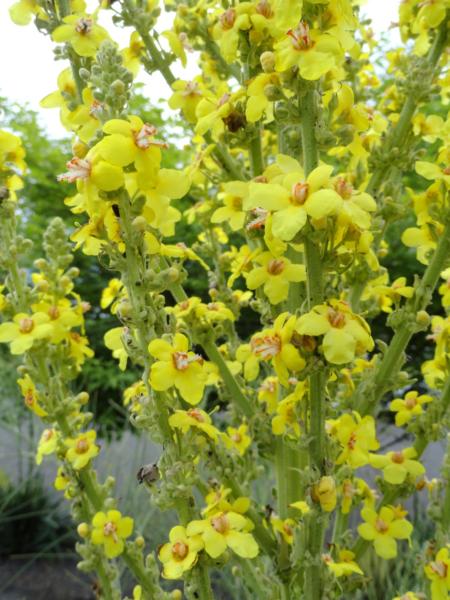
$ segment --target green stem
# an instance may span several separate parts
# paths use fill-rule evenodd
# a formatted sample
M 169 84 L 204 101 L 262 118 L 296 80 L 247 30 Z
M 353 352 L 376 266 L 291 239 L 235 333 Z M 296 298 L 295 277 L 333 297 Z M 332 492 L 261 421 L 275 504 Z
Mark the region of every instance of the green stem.
M 284 520 L 287 516 L 288 508 L 287 473 L 288 467 L 286 457 L 286 446 L 282 436 L 276 436 L 275 441 L 275 464 L 277 488 L 277 511 L 280 518 Z
M 442 392 L 441 401 L 441 421 L 445 422 L 446 415 L 450 405 L 450 376 L 447 380 Z M 429 440 L 427 434 L 423 433 L 417 437 L 414 444 L 414 448 L 417 454 L 414 460 L 419 460 L 429 444 Z M 377 506 L 377 511 L 383 506 L 392 504 L 400 497 L 400 493 L 394 488 L 390 488 L 383 496 L 380 500 Z M 361 538 L 359 538 L 352 550 L 355 554 L 357 560 L 363 556 L 370 546 L 370 542 Z M 450 502 L 450 497 L 447 501 Z
M 407 97 L 400 113 L 399 118 L 394 128 L 386 138 L 385 142 L 384 155 L 394 148 L 401 148 L 410 132 L 412 118 L 422 98 L 411 92 Z M 431 68 L 435 68 L 445 47 L 447 38 L 447 18 L 445 18 L 439 29 L 432 46 L 427 57 L 427 63 Z M 372 174 L 366 190 L 370 194 L 376 194 L 388 177 L 391 170 L 391 165 L 381 164 Z M 431 82 L 424 82 L 423 86 L 425 90 Z
M 155 593 L 155 584 L 152 577 L 147 573 L 141 559 L 138 557 L 126 547 L 125 548 L 122 557 L 128 568 L 145 591 L 153 598 Z
M 406 319 L 403 325 L 397 329 L 373 377 L 373 388 L 369 394 L 362 384 L 357 389 L 353 398 L 353 403 L 362 415 L 373 412 L 384 394 L 389 389 L 393 377 L 398 371 L 403 363 L 405 351 L 415 331 L 415 324 Z M 405 309 L 407 314 L 413 317 L 420 311 L 425 310 L 431 300 L 433 292 L 439 280 L 440 274 L 450 254 L 450 224 L 447 224 L 442 233 L 434 253 L 422 279 L 416 289 L 414 296 L 407 303 Z
M 101 595 L 100 598 L 104 598 L 106 600 L 112 600 L 114 597 L 113 589 L 109 578 L 106 572 L 105 566 L 102 561 L 97 561 L 96 566 L 96 570 L 100 580 L 100 586 L 101 590 L 100 591 Z
M 231 397 L 232 402 L 234 402 L 238 408 L 247 418 L 251 418 L 253 415 L 253 409 L 248 399 L 244 394 L 241 388 L 237 382 L 234 376 L 229 369 L 224 358 L 212 340 L 201 340 L 201 343 L 209 359 L 215 363 L 219 370 L 220 374 Z
M 315 468 L 318 475 L 324 474 L 325 452 L 325 393 L 323 372 L 317 368 L 309 377 L 309 434 L 311 438 L 309 449 L 309 460 L 310 466 Z M 305 597 L 309 600 L 322 600 L 323 594 L 323 585 L 321 561 L 320 557 L 322 552 L 324 528 L 322 519 L 308 519 L 307 529 L 308 551 L 311 556 L 311 562 L 307 567 L 305 573 Z M 305 177 L 318 166 L 318 152 L 315 134 L 316 110 L 315 88 L 311 86 L 301 98 L 299 104 L 301 123 L 301 134 Z M 308 306 L 310 310 L 316 305 L 323 302 L 323 271 L 319 247 L 311 239 L 307 238 L 304 245 L 307 280 L 307 288 Z
M 249 156 L 252 176 L 255 177 L 260 176 L 264 169 L 264 160 L 262 150 L 261 128 L 259 124 L 256 124 L 254 134 L 251 138 L 249 144 Z

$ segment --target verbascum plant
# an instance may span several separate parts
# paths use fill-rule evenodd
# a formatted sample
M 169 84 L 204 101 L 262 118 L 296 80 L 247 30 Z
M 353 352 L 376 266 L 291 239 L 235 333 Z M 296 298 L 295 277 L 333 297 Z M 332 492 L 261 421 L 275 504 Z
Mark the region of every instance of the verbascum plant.
M 62 463 L 54 485 L 70 500 L 79 538 L 80 568 L 97 571 L 100 598 L 121 598 L 119 571 L 124 565 L 135 579 L 134 599 L 181 598 L 180 589 L 168 593 L 164 579 L 183 581 L 183 594 L 190 600 L 215 598 L 210 573 L 232 568 L 235 598 L 346 598 L 370 583 L 359 563 L 367 552 L 391 561 L 407 550 L 414 528 L 403 503 L 419 489 L 429 489 L 429 512 L 435 524 L 434 539 L 427 542 L 420 557 L 421 589 L 398 591 L 400 598 L 446 599 L 450 589 L 449 552 L 450 503 L 448 454 L 439 480 L 429 482 L 421 458 L 429 442 L 445 438 L 450 398 L 449 356 L 450 185 L 448 99 L 448 0 L 401 2 L 398 25 L 405 47 L 381 54 L 355 0 L 262 0 L 228 4 L 131 0 L 103 1 L 93 8 L 82 0 L 34 1 L 13 3 L 10 17 L 21 26 L 31 20 L 56 43 L 55 53 L 68 64 L 58 79 L 58 89 L 42 100 L 43 107 L 59 107 L 62 125 L 73 135 L 73 153 L 57 180 L 68 187 L 67 207 L 83 222 L 70 236 L 75 247 L 115 272 L 100 301 L 119 321 L 104 339 L 122 371 L 131 363 L 140 368 L 141 378 L 123 392 L 131 423 L 163 447 L 158 463 L 139 469 L 151 502 L 161 510 L 176 510 L 178 521 L 161 547 L 137 534 L 141 525 L 120 510 L 111 478 L 98 482 L 94 468 L 99 449 L 86 393 L 71 393 L 70 383 L 92 354 L 83 330 L 83 315 L 89 308 L 75 292 L 76 269 L 70 268 L 71 250 L 60 221 L 52 220 L 44 240 L 45 255 L 30 278 L 17 264 L 28 243 L 15 232 L 15 206 L 25 172 L 24 149 L 15 135 L 0 131 L 0 265 L 7 274 L 0 290 L 0 340 L 23 359 L 19 382 L 26 404 L 44 424 L 36 461 L 53 452 Z M 174 169 L 165 168 L 164 155 L 171 142 L 129 108 L 140 66 L 149 74 L 159 73 L 171 89 L 168 104 L 192 129 L 190 160 Z M 399 219 L 404 221 L 402 244 L 415 249 L 424 274 L 413 281 L 391 275 L 381 261 L 389 252 L 385 231 Z M 417 332 L 426 332 L 432 356 L 422 363 L 423 382 L 413 379 L 407 371 L 409 342 Z M 404 446 L 386 454 L 380 448 L 381 408 L 409 438 Z M 194 262 L 209 283 L 208 297 L 189 296 L 185 291 Z M 121 50 L 113 40 L 114 28 L 98 24 L 110 12 L 114 25 L 131 27 L 130 47 Z M 185 65 L 190 52 L 200 68 L 192 81 L 175 77 L 173 66 Z M 374 339 L 372 323 L 386 314 L 392 333 L 389 343 Z M 177 236 L 182 220 L 202 230 L 192 248 Z M 161 33 L 157 22 L 162 9 L 175 16 L 170 29 Z M 252 311 L 258 323 L 245 340 L 240 325 Z M 370 486 L 357 470 L 370 465 L 381 474 Z M 439 294 L 442 301 L 435 316 L 426 311 Z

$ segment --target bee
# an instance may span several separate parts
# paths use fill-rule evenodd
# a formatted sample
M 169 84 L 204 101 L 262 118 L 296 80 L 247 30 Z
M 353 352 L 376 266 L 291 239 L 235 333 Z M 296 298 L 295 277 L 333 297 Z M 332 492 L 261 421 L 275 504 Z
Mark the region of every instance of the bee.
M 136 476 L 139 484 L 145 483 L 150 486 L 160 479 L 160 474 L 159 469 L 156 463 L 151 463 L 146 465 L 141 466 L 138 471 Z

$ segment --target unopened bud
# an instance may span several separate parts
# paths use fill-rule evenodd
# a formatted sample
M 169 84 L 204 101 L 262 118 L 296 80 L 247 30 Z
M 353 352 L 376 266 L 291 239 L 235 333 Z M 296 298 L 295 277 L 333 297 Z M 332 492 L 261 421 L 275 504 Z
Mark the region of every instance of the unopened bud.
M 270 73 L 274 71 L 275 63 L 275 54 L 270 51 L 266 51 L 261 54 L 260 59 L 260 63 L 262 68 L 265 73 Z
M 35 288 L 40 291 L 42 292 L 46 292 L 49 288 L 49 284 L 47 280 L 43 279 L 40 280 L 35 283 Z
M 174 600 L 182 600 L 182 596 L 183 596 L 181 591 L 177 589 L 171 592 L 171 598 Z
M 145 545 L 145 539 L 142 537 L 144 536 L 137 536 L 135 540 L 136 545 L 140 548 L 143 548 Z
M 89 149 L 87 145 L 77 138 L 72 144 L 72 150 L 73 156 L 80 158 L 84 158 L 86 155 Z
M 77 528 L 77 532 L 80 537 L 84 539 L 88 537 L 89 533 L 89 526 L 87 523 L 83 522 L 79 524 Z
M 281 99 L 283 96 L 281 89 L 277 86 L 272 84 L 269 84 L 264 87 L 264 94 L 267 98 L 267 99 L 271 101 L 275 101 Z
M 42 271 L 43 270 L 47 267 L 47 262 L 45 259 L 41 258 L 34 261 L 34 265 L 37 269 Z
M 168 279 L 172 282 L 176 282 L 179 278 L 180 274 L 180 271 L 175 267 L 170 267 L 167 271 L 167 275 Z
M 147 221 L 142 215 L 138 215 L 132 222 L 132 225 L 135 230 L 141 232 L 145 231 L 147 227 Z
M 119 95 L 124 93 L 126 90 L 125 84 L 121 80 L 117 79 L 111 84 L 111 88 L 115 94 Z
M 77 395 L 77 399 L 80 404 L 83 405 L 87 404 L 89 400 L 89 395 L 87 392 L 83 391 Z
M 431 320 L 431 318 L 429 314 L 424 310 L 419 310 L 416 316 L 416 323 L 420 325 L 426 327 L 428 326 Z

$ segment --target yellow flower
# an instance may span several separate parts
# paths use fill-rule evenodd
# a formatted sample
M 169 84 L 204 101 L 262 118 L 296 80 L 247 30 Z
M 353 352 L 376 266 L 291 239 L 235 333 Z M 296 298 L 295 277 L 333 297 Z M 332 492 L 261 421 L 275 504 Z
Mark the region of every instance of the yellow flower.
M 108 307 L 118 296 L 123 287 L 122 281 L 116 278 L 112 278 L 108 283 L 108 285 L 102 292 L 100 304 L 101 308 L 104 309 Z
M 78 332 L 70 331 L 67 340 L 69 345 L 69 349 L 71 357 L 73 358 L 79 371 L 86 358 L 90 358 L 94 356 L 94 351 L 89 347 L 89 343 L 87 337 L 81 336 Z
M 151 125 L 144 123 L 138 116 L 130 116 L 128 120 L 114 119 L 107 121 L 103 127 L 103 131 L 106 135 L 92 150 L 97 153 L 108 163 L 120 168 L 125 167 L 133 163 L 138 173 L 138 185 L 145 189 L 150 185 L 156 176 L 161 160 L 161 148 L 167 147 L 166 143 L 156 139 L 157 129 Z
M 196 111 L 197 107 L 205 92 L 205 88 L 201 81 L 201 78 L 197 77 L 192 81 L 177 80 L 172 84 L 173 94 L 169 99 L 168 103 L 171 109 L 181 109 L 183 115 L 189 123 L 195 123 L 197 120 Z
M 72 183 L 76 182 L 78 191 L 87 195 L 88 197 L 92 195 L 97 196 L 97 188 L 103 191 L 113 191 L 123 186 L 124 182 L 124 175 L 122 169 L 100 158 L 99 154 L 95 153 L 95 147 L 84 158 L 74 157 L 66 163 L 67 172 L 61 174 L 57 176 L 58 181 Z
M 54 488 L 59 491 L 64 491 L 64 496 L 68 499 L 70 499 L 70 496 L 68 492 L 68 488 L 71 482 L 70 478 L 68 476 L 65 472 L 63 467 L 58 467 L 57 474 L 54 481 Z
M 431 600 L 447 600 L 450 590 L 450 561 L 448 548 L 441 548 L 436 555 L 435 560 L 425 565 L 424 569 L 427 577 L 431 582 L 431 590 L 432 596 Z
M 46 313 L 50 319 L 49 323 L 52 327 L 52 334 L 49 341 L 53 344 L 58 344 L 65 340 L 71 328 L 82 325 L 84 320 L 78 309 L 72 305 L 69 299 L 65 298 L 59 300 L 55 303 L 46 301 L 43 301 L 32 305 L 32 309 L 37 313 Z
M 48 18 L 42 7 L 40 7 L 37 0 L 20 0 L 14 3 L 9 9 L 10 19 L 17 25 L 25 25 L 29 24 L 33 16 L 48 20 Z
M 39 466 L 42 461 L 44 455 L 48 455 L 54 453 L 56 450 L 58 439 L 58 435 L 55 429 L 45 429 L 41 435 L 38 446 L 36 457 L 36 462 Z
M 146 398 L 147 390 L 144 381 L 140 380 L 125 389 L 123 393 L 123 403 L 125 407 L 131 404 L 130 409 L 133 412 L 137 413 L 141 411 L 142 407 L 141 399 L 142 400 Z
M 289 284 L 293 282 L 301 282 L 306 280 L 306 273 L 305 266 L 301 264 L 293 264 L 288 258 L 280 256 L 278 257 L 273 256 L 271 252 L 263 252 L 254 258 L 254 262 L 259 263 L 261 266 L 253 268 L 246 276 L 246 282 L 247 286 L 251 291 L 263 285 L 264 292 L 267 296 L 271 304 L 278 304 L 287 299 L 289 291 Z
M 123 57 L 123 66 L 127 69 L 136 77 L 139 71 L 141 64 L 141 56 L 145 49 L 145 45 L 142 40 L 137 31 L 133 31 L 130 37 L 129 46 L 122 50 L 121 53 Z
M 64 442 L 68 449 L 65 457 L 72 465 L 75 470 L 79 470 L 85 467 L 91 459 L 98 455 L 99 451 L 99 447 L 95 443 L 96 437 L 96 433 L 93 429 L 84 433 L 79 434 L 76 438 L 67 438 Z
M 22 394 L 24 398 L 25 405 L 31 410 L 39 417 L 44 417 L 48 414 L 41 406 L 39 402 L 39 395 L 33 382 L 28 374 L 25 374 L 23 378 L 18 379 L 17 382 L 20 388 Z
M 412 227 L 405 229 L 401 237 L 403 244 L 409 247 L 413 247 L 417 248 L 417 260 L 423 264 L 428 265 L 430 254 L 436 247 L 437 241 L 443 232 L 443 225 L 434 221 L 431 223 L 425 223 L 420 227 Z
M 278 379 L 275 377 L 267 377 L 260 386 L 258 390 L 258 400 L 266 405 L 266 411 L 270 414 L 276 411 L 277 406 L 278 402 L 279 386 Z
M 195 308 L 195 314 L 197 318 L 211 325 L 215 323 L 222 322 L 227 320 L 231 321 L 235 321 L 235 316 L 229 308 L 222 302 L 215 301 L 207 304 L 201 303 Z
M 105 346 L 109 349 L 113 351 L 113 357 L 119 360 L 119 366 L 120 370 L 124 371 L 126 367 L 128 356 L 123 340 L 123 337 L 127 335 L 128 331 L 128 327 L 117 327 L 110 330 L 104 335 L 104 340 Z
M 279 72 L 285 71 L 297 65 L 302 78 L 308 80 L 316 80 L 336 66 L 336 59 L 340 59 L 343 53 L 339 43 L 331 34 L 323 35 L 318 31 L 310 31 L 309 26 L 301 20 L 295 29 L 290 29 L 282 39 L 274 45 L 276 57 L 275 66 L 275 70 Z
M 374 346 L 369 327 L 365 320 L 351 311 L 347 303 L 337 300 L 331 300 L 328 305 L 319 305 L 313 308 L 310 312 L 303 315 L 297 320 L 296 329 L 300 334 L 311 336 L 324 336 L 322 342 L 322 350 L 328 362 L 335 364 L 343 364 L 352 361 L 356 355 L 372 350 Z
M 278 74 L 274 73 L 261 73 L 254 78 L 247 87 L 247 92 L 248 98 L 246 106 L 246 118 L 248 122 L 253 123 L 258 121 L 262 116 L 265 111 L 267 116 L 267 121 L 273 121 L 273 104 L 267 97 L 265 90 L 266 86 L 270 85 L 279 86 L 280 82 Z
M 220 223 L 227 222 L 231 229 L 235 231 L 243 228 L 246 214 L 243 210 L 243 200 L 248 194 L 248 183 L 239 181 L 231 181 L 223 184 L 222 188 L 224 193 L 218 194 L 225 206 L 216 209 L 211 217 L 211 223 Z
M 294 538 L 294 528 L 296 524 L 294 520 L 290 518 L 282 519 L 275 514 L 272 513 L 270 517 L 270 522 L 273 528 L 276 532 L 280 533 L 283 539 L 287 544 L 292 545 Z
M 251 7 L 250 3 L 245 2 L 236 5 L 235 7 L 229 8 L 224 12 L 220 14 L 217 21 L 212 30 L 212 34 L 214 38 L 218 43 L 222 55 L 227 63 L 231 63 L 236 57 L 240 33 L 251 28 L 251 22 L 248 14 Z
M 67 16 L 63 18 L 63 24 L 56 28 L 52 33 L 52 39 L 56 42 L 66 42 L 70 43 L 73 49 L 79 56 L 88 57 L 94 57 L 102 41 L 109 37 L 107 31 L 102 27 L 96 24 L 94 16 L 81 13 Z
M 297 349 L 291 342 L 292 337 L 294 333 L 295 321 L 295 316 L 291 316 L 286 311 L 277 317 L 272 328 L 264 330 L 252 336 L 250 344 L 242 346 L 237 351 L 236 358 L 245 363 L 244 370 L 244 374 L 247 379 L 251 380 L 255 379 L 259 371 L 259 360 L 271 361 L 279 380 L 282 385 L 287 386 L 289 377 L 289 371 L 296 372 L 300 371 L 305 367 L 305 362 Z
M 399 428 L 409 422 L 414 416 L 422 414 L 423 410 L 422 406 L 427 403 L 432 402 L 433 398 L 427 394 L 421 395 L 416 391 L 410 391 L 405 394 L 404 399 L 396 398 L 390 403 L 389 407 L 391 411 L 396 412 L 395 419 L 395 423 Z
M 185 571 L 190 570 L 196 563 L 198 559 L 198 553 L 203 549 L 204 544 L 200 535 L 194 535 L 188 534 L 185 528 L 181 526 L 174 526 L 169 533 L 169 538 L 170 542 L 163 545 L 160 549 L 158 555 L 159 559 L 163 564 L 163 577 L 167 579 L 179 579 Z
M 365 574 L 364 573 L 354 559 L 355 557 L 354 553 L 348 550 L 341 550 L 338 556 L 339 562 L 334 561 L 330 554 L 322 555 L 322 557 L 325 563 L 337 578 L 344 576 L 349 576 L 355 573 L 361 575 Z
M 337 500 L 337 496 L 335 480 L 330 476 L 322 476 L 318 483 L 314 485 L 312 492 L 313 499 L 319 502 L 323 511 L 328 512 L 332 512 L 336 506 Z
M 438 290 L 442 297 L 442 304 L 444 308 L 450 307 L 450 268 L 446 268 L 443 272 L 442 271 L 440 276 L 445 280 L 444 283 L 439 286 Z M 1 308 L 1 298 L 0 300 L 0 310 Z
M 11 343 L 10 350 L 11 354 L 18 355 L 22 354 L 31 348 L 35 341 L 45 338 L 49 338 L 53 332 L 53 326 L 49 323 L 50 318 L 46 313 L 39 312 L 32 315 L 21 313 L 15 315 L 12 322 L 5 322 L 0 325 L 0 343 Z
M 237 451 L 242 457 L 251 443 L 251 438 L 248 434 L 248 427 L 246 424 L 242 424 L 237 428 L 227 427 L 227 435 L 222 433 L 222 439 L 228 449 L 233 449 Z
M 233 94 L 229 94 L 227 85 L 222 84 L 215 95 L 209 92 L 201 99 L 196 108 L 196 113 L 197 123 L 195 127 L 195 132 L 200 135 L 204 135 L 207 131 L 211 130 L 214 136 L 220 135 L 224 130 L 226 120 L 234 110 L 234 105 L 246 92 L 242 89 Z
M 204 432 L 209 437 L 216 442 L 220 433 L 212 423 L 210 416 L 203 410 L 197 408 L 193 408 L 186 411 L 182 410 L 176 410 L 169 418 L 169 424 L 171 427 L 179 429 L 184 434 L 192 427 Z
M 232 502 L 228 501 L 227 498 L 231 493 L 231 489 L 222 487 L 213 489 L 206 495 L 205 499 L 207 506 L 202 510 L 202 514 L 209 516 L 213 514 L 227 512 L 233 512 L 243 514 L 248 511 L 250 504 L 250 499 L 247 497 L 240 497 Z M 247 530 L 252 530 L 254 526 L 252 522 L 248 520 Z
M 358 526 L 358 533 L 364 540 L 373 541 L 375 550 L 378 556 L 386 559 L 390 559 L 397 556 L 397 546 L 396 539 L 409 539 L 413 529 L 412 525 L 405 519 L 397 516 L 395 510 L 391 507 L 383 506 L 378 514 L 374 509 L 366 507 L 362 509 L 361 515 L 365 522 Z
M 354 469 L 369 463 L 370 457 L 369 451 L 379 449 L 379 443 L 376 438 L 375 422 L 373 418 L 369 415 L 362 418 L 355 410 L 352 414 L 345 414 L 335 420 L 331 420 L 327 422 L 327 428 L 330 434 L 337 439 L 342 449 L 341 453 L 336 460 L 337 464 L 347 463 Z
M 370 213 L 375 211 L 377 207 L 376 202 L 368 193 L 355 190 L 351 184 L 343 176 L 339 176 L 334 181 L 334 189 L 341 197 L 343 201 L 338 214 L 338 223 L 343 226 L 354 225 L 363 230 L 370 228 L 371 222 L 371 217 Z
M 389 452 L 385 455 L 370 455 L 370 464 L 375 468 L 382 469 L 384 478 L 388 483 L 395 484 L 402 484 L 409 475 L 414 479 L 425 473 L 425 469 L 421 463 L 413 459 L 418 455 L 414 448 L 410 447 L 400 451 L 395 451 Z
M 274 212 L 272 219 L 272 231 L 275 236 L 285 241 L 290 241 L 305 226 L 308 215 L 313 219 L 320 219 L 337 213 L 343 201 L 337 192 L 332 189 L 323 189 L 330 185 L 330 178 L 333 168 L 332 166 L 322 165 L 316 168 L 305 178 L 303 170 L 297 161 L 284 155 L 278 155 L 277 164 L 284 172 L 269 183 L 251 182 L 249 186 L 249 196 L 244 202 L 244 210 L 259 208 Z
M 306 391 L 306 384 L 303 380 L 296 384 L 294 391 L 278 403 L 275 409 L 276 414 L 272 419 L 272 433 L 275 435 L 282 435 L 286 434 L 291 437 L 299 437 L 301 433 L 300 423 L 300 419 L 296 409 L 297 405 L 304 396 Z
M 158 360 L 151 366 L 150 382 L 155 391 L 164 391 L 173 386 L 177 388 L 184 400 L 191 404 L 196 404 L 201 401 L 206 383 L 206 373 L 203 367 L 203 357 L 188 351 L 189 344 L 188 339 L 183 335 L 179 333 L 174 335 L 173 346 L 163 339 L 157 339 L 150 342 L 148 349 L 150 354 Z
M 117 510 L 110 510 L 106 513 L 102 512 L 97 512 L 92 520 L 93 529 L 91 535 L 91 540 L 94 545 L 103 545 L 104 550 L 106 557 L 111 559 L 120 555 L 124 549 L 124 540 L 131 536 L 133 529 L 133 519 L 130 517 L 122 517 L 121 513 Z
M 256 557 L 259 551 L 258 545 L 252 535 L 245 530 L 248 526 L 248 520 L 240 514 L 231 511 L 218 513 L 204 520 L 198 520 L 190 522 L 187 527 L 187 532 L 188 536 L 193 536 L 200 535 L 204 543 L 205 550 L 210 557 L 216 558 L 225 552 L 228 547 L 239 556 L 243 558 L 252 558 Z

